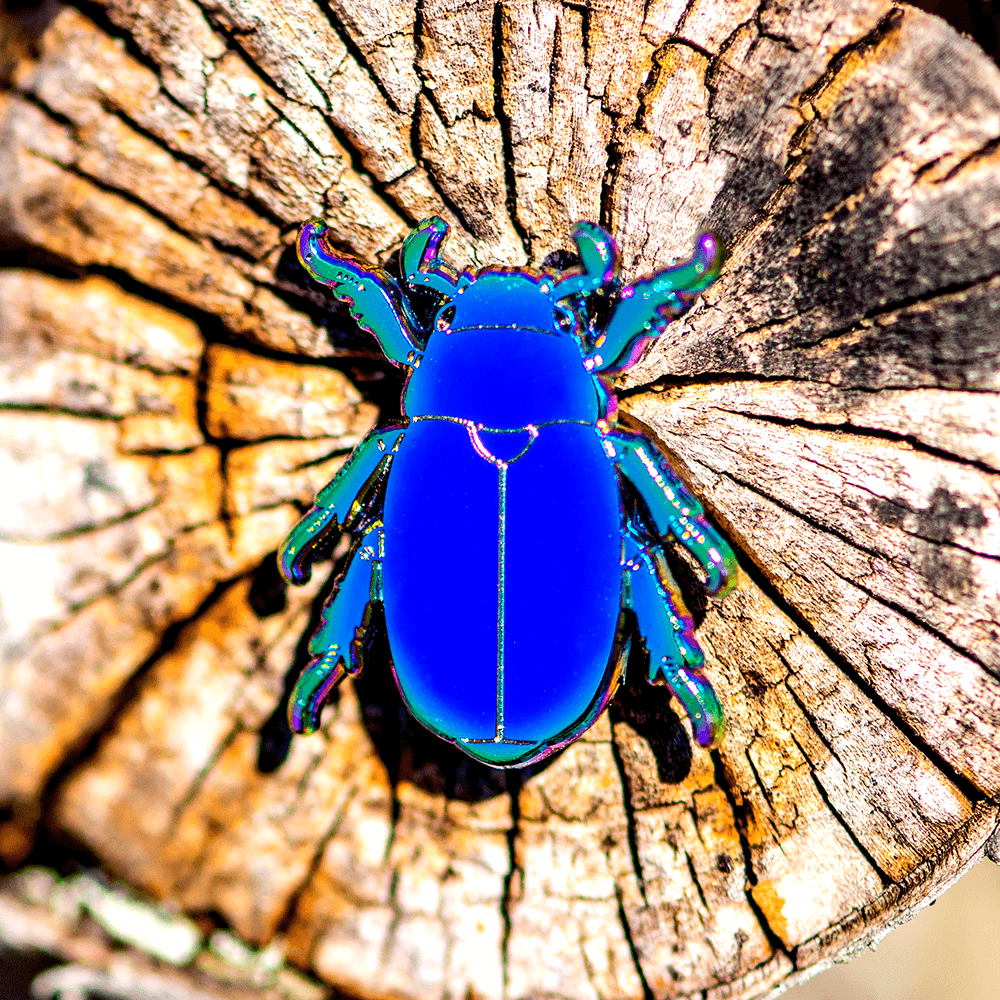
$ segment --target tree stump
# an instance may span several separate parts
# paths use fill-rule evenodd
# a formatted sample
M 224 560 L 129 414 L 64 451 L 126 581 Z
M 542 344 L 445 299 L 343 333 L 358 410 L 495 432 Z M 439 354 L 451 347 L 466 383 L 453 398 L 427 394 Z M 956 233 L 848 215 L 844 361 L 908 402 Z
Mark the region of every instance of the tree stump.
M 15 866 L 40 827 L 74 836 L 114 875 L 192 915 L 207 915 L 257 946 L 279 937 L 290 960 L 353 998 L 762 997 L 883 934 L 936 896 L 978 858 L 997 823 L 1000 756 L 1000 72 L 975 45 L 932 16 L 884 0 L 422 3 L 297 0 L 111 0 L 50 8 L 0 96 L 0 208 L 8 268 L 0 274 L 2 729 L 0 849 Z M 346 314 L 306 280 L 290 249 L 297 225 L 322 214 L 345 249 L 388 266 L 412 224 L 436 213 L 453 227 L 448 251 L 457 266 L 538 264 L 569 245 L 573 221 L 592 218 L 617 236 L 629 278 L 665 265 L 709 227 L 730 250 L 721 279 L 620 381 L 623 419 L 652 433 L 738 550 L 742 572 L 736 594 L 710 606 L 688 587 L 729 731 L 717 752 L 695 748 L 668 698 L 632 673 L 610 710 L 581 741 L 528 773 L 477 767 L 406 718 L 383 649 L 358 683 L 343 686 L 315 738 L 286 740 L 279 707 L 330 579 L 285 592 L 272 553 L 300 511 L 398 395 L 399 379 Z

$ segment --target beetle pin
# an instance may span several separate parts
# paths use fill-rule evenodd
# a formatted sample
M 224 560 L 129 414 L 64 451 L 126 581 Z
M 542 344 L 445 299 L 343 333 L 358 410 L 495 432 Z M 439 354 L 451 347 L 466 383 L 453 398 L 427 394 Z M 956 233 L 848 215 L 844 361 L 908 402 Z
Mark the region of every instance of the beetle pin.
M 298 257 L 311 277 L 330 287 L 362 328 L 374 334 L 389 361 L 406 369 L 401 422 L 369 432 L 278 552 L 281 572 L 291 584 L 306 583 L 316 551 L 337 532 L 351 531 L 356 541 L 308 647 L 313 658 L 299 676 L 289 701 L 289 722 L 297 734 L 316 731 L 323 702 L 337 683 L 363 669 L 364 635 L 376 606 L 382 605 L 395 679 L 409 712 L 428 729 L 489 766 L 516 767 L 533 763 L 576 739 L 597 719 L 621 682 L 630 642 L 629 616 L 649 658 L 649 683 L 666 684 L 688 713 L 698 743 L 712 747 L 723 735 L 724 715 L 707 679 L 692 620 L 668 569 L 661 540 L 671 533 L 704 567 L 708 592 L 724 595 L 735 584 L 736 564 L 731 550 L 651 440 L 618 427 L 610 379 L 636 361 L 643 347 L 716 279 L 722 252 L 710 233 L 700 236 L 692 260 L 620 288 L 617 245 L 598 225 L 581 221 L 573 234 L 582 267 L 556 276 L 500 267 L 454 274 L 439 257 L 448 226 L 434 217 L 411 231 L 400 252 L 403 281 L 331 248 L 323 221 L 309 220 L 298 234 Z M 408 289 L 432 293 L 440 299 L 432 322 L 423 325 L 408 298 Z M 609 319 L 599 328 L 592 298 L 612 295 Z

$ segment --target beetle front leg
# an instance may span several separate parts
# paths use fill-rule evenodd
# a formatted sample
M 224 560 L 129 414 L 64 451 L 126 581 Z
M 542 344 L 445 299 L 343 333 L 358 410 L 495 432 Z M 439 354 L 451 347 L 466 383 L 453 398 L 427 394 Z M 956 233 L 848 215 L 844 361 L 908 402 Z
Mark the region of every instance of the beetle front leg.
M 704 655 L 694 636 L 694 624 L 666 564 L 665 558 L 653 541 L 644 538 L 630 525 L 624 539 L 626 605 L 634 611 L 640 638 L 649 656 L 648 679 L 651 684 L 666 684 L 688 714 L 696 740 L 703 747 L 715 746 L 722 737 L 725 726 L 724 715 L 714 690 L 701 671 Z
M 698 561 L 706 572 L 706 585 L 710 594 L 725 596 L 735 587 L 737 568 L 735 557 L 729 545 L 707 520 L 699 502 L 692 496 L 655 445 L 643 435 L 619 431 L 605 437 L 605 445 L 615 463 L 643 500 L 651 521 L 651 527 L 660 538 L 672 533 Z
M 363 638 L 371 619 L 373 606 L 382 600 L 381 583 L 382 528 L 380 524 L 365 535 L 350 555 L 348 565 L 322 609 L 320 624 L 309 643 L 309 651 L 314 658 L 306 665 L 293 688 L 288 705 L 289 723 L 294 733 L 309 735 L 317 730 L 322 706 L 334 687 L 346 677 L 358 674 L 363 667 L 362 648 Z
M 279 570 L 287 582 L 297 585 L 307 583 L 311 575 L 311 565 L 319 548 L 334 532 L 348 530 L 359 525 L 364 529 L 363 518 L 370 501 L 386 477 L 392 458 L 402 438 L 405 428 L 397 426 L 371 432 L 359 445 L 331 482 L 318 493 L 313 507 L 288 534 L 278 552 Z

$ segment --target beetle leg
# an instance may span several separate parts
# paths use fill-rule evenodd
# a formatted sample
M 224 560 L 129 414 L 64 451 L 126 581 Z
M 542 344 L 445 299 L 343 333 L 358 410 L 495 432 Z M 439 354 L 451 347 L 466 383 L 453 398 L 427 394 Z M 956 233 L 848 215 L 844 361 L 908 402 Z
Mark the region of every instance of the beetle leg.
M 651 526 L 660 538 L 672 533 L 698 561 L 706 572 L 706 585 L 709 593 L 724 596 L 735 587 L 737 567 L 735 557 L 728 544 L 706 518 L 699 502 L 692 496 L 655 445 L 642 435 L 618 431 L 603 438 L 610 456 L 640 496 L 648 512 Z
M 311 219 L 302 225 L 297 242 L 298 258 L 305 270 L 314 280 L 331 288 L 336 298 L 348 304 L 350 313 L 360 327 L 374 334 L 388 360 L 397 365 L 413 365 L 423 337 L 406 297 L 393 277 L 381 268 L 369 266 L 350 255 L 337 250 L 327 241 L 328 227 L 322 219 Z
M 702 672 L 704 655 L 694 635 L 694 625 L 659 547 L 644 538 L 630 525 L 626 530 L 624 558 L 626 604 L 635 614 L 640 638 L 649 656 L 648 680 L 653 684 L 666 684 L 688 714 L 697 743 L 705 747 L 715 746 L 723 735 L 725 724 L 723 712 L 713 688 Z
M 667 325 L 690 307 L 696 295 L 708 288 L 718 276 L 722 265 L 723 251 L 720 242 L 709 233 L 702 233 L 696 242 L 695 252 L 691 260 L 656 273 L 641 281 L 621 289 L 617 301 L 603 331 L 585 357 L 587 370 L 616 373 L 628 368 L 637 361 L 646 343 L 664 331 Z
M 381 560 L 382 528 L 379 524 L 366 534 L 352 552 L 345 570 L 322 609 L 320 625 L 310 639 L 309 651 L 314 657 L 304 668 L 293 689 L 288 706 L 289 723 L 294 732 L 307 735 L 318 729 L 321 708 L 332 689 L 347 676 L 359 673 L 363 666 L 362 651 L 363 636 L 370 622 L 374 604 L 381 601 Z
M 333 533 L 359 527 L 365 529 L 364 516 L 387 475 L 392 458 L 402 438 L 405 428 L 396 426 L 372 432 L 362 441 L 332 481 L 318 493 L 313 507 L 291 530 L 279 548 L 278 561 L 281 574 L 290 583 L 299 585 L 310 580 L 312 563 L 318 549 Z

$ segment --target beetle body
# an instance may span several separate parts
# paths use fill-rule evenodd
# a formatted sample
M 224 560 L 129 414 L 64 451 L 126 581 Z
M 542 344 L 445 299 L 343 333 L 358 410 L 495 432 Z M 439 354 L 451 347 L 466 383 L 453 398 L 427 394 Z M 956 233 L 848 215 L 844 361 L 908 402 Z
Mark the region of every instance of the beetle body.
M 598 717 L 620 681 L 628 647 L 627 616 L 631 610 L 650 660 L 649 681 L 669 684 L 691 716 L 697 741 L 709 746 L 722 735 L 722 711 L 701 669 L 703 659 L 679 591 L 670 576 L 659 539 L 671 532 L 704 564 L 712 592 L 726 591 L 735 577 L 733 556 L 651 441 L 615 427 L 615 401 L 604 380 L 633 361 L 642 345 L 716 276 L 721 257 L 711 237 L 702 237 L 695 260 L 623 289 L 614 280 L 618 260 L 612 240 L 596 226 L 581 222 L 576 233 L 582 271 L 560 276 L 496 269 L 455 276 L 441 262 L 437 251 L 447 227 L 431 219 L 412 232 L 401 253 L 406 282 L 436 292 L 442 300 L 432 321 L 422 329 L 400 285 L 389 275 L 331 250 L 318 220 L 304 225 L 298 249 L 305 268 L 352 305 L 352 315 L 377 335 L 390 360 L 409 368 L 401 405 L 403 421 L 371 433 L 282 546 L 278 562 L 290 583 L 304 582 L 314 553 L 333 531 L 351 529 L 358 541 L 309 647 L 315 659 L 304 670 L 289 701 L 292 729 L 312 732 L 331 686 L 362 668 L 364 634 L 376 605 L 383 608 L 395 676 L 407 708 L 423 725 L 472 756 L 493 766 L 522 766 L 540 759 L 579 736 Z M 606 326 L 598 331 L 589 317 L 588 297 L 612 291 L 619 299 Z

